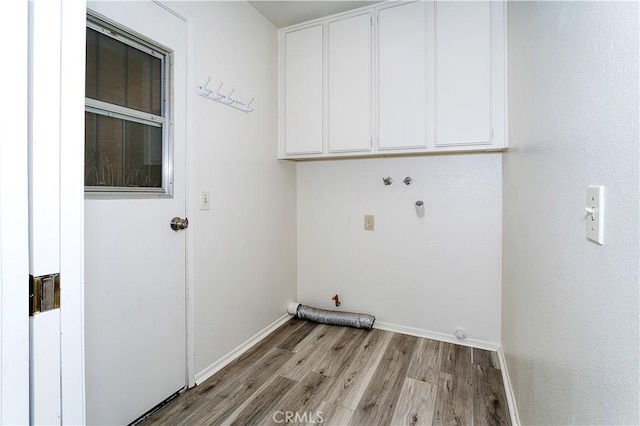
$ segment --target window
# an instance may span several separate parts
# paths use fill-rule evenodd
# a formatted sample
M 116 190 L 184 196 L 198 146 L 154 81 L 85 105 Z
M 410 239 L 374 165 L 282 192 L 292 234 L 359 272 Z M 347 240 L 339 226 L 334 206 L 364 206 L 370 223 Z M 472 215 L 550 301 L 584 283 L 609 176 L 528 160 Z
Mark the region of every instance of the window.
M 112 196 L 138 194 L 171 195 L 171 187 L 169 106 L 168 91 L 170 54 L 169 50 L 89 14 L 87 24 L 86 37 L 85 126 L 85 193 Z

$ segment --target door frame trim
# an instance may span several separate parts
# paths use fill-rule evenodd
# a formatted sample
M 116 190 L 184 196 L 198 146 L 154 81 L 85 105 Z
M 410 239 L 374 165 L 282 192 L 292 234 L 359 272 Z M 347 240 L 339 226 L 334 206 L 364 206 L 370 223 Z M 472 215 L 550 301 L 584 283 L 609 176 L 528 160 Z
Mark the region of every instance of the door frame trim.
M 0 69 L 0 84 L 5 101 L 0 106 L 0 297 L 0 402 L 0 424 L 28 424 L 29 418 L 29 319 L 26 302 L 29 276 L 28 185 L 28 123 L 27 119 L 28 103 L 28 44 L 29 39 L 28 4 L 26 0 L 5 3 L 2 10 L 13 21 L 12 25 L 0 28 L 2 39 L 12 41 L 5 44 L 5 56 L 13 60 L 11 66 Z
M 84 80 L 85 56 L 86 0 L 81 0 L 76 2 L 62 2 L 61 15 L 62 23 L 60 39 L 61 51 L 60 67 L 62 76 L 60 86 L 60 170 L 64 171 L 60 176 L 60 258 L 61 292 L 60 327 L 61 363 L 60 367 L 61 383 L 61 424 L 86 424 L 85 395 L 84 332 L 84 85 L 77 85 L 78 77 Z

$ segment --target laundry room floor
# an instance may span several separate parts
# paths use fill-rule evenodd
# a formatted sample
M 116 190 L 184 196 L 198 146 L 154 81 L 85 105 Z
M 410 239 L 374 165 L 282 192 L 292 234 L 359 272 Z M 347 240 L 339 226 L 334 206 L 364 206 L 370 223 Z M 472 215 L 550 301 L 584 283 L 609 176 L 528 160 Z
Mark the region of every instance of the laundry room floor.
M 370 331 L 305 322 L 294 318 L 203 383 L 183 393 L 144 421 L 143 425 L 169 424 L 174 425 L 211 424 L 263 425 L 268 424 L 382 425 L 431 425 L 450 424 L 509 425 L 510 419 L 497 353 L 493 352 L 376 329 Z

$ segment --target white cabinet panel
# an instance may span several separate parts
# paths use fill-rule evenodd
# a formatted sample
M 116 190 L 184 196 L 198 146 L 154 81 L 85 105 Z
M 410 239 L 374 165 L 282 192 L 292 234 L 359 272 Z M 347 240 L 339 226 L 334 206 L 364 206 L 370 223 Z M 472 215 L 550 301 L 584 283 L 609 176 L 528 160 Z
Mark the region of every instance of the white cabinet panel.
M 426 2 L 416 2 L 379 10 L 378 21 L 379 53 L 379 134 L 378 148 L 381 150 L 411 148 L 426 148 L 427 92 L 427 81 Z
M 506 68 L 506 4 L 502 1 L 429 1 L 389 2 L 279 30 L 279 158 L 295 159 L 430 153 L 442 152 L 502 150 L 507 147 Z
M 329 36 L 328 56 L 329 94 L 329 152 L 356 151 L 369 151 L 371 147 L 371 118 L 372 114 L 371 103 L 371 13 L 368 13 L 330 22 L 328 26 Z
M 303 154 L 322 153 L 323 147 L 323 136 L 322 132 L 323 124 L 323 60 L 323 36 L 322 25 L 319 25 L 285 34 L 285 83 L 284 133 L 286 154 Z
M 471 2 L 436 2 L 436 146 L 486 144 L 491 144 L 491 2 L 475 1 Z

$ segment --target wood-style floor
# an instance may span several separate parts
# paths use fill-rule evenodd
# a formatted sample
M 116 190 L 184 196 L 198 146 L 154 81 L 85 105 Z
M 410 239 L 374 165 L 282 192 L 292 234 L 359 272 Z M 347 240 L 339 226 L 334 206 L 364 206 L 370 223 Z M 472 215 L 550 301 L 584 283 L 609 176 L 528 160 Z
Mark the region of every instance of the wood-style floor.
M 375 329 L 370 331 L 318 324 L 292 319 L 233 362 L 200 385 L 183 393 L 147 419 L 142 424 L 190 425 L 194 424 L 275 425 L 283 423 L 337 425 L 437 425 L 450 424 L 501 425 L 510 423 L 501 373 L 496 354 L 492 352 Z

